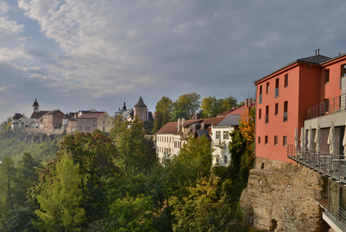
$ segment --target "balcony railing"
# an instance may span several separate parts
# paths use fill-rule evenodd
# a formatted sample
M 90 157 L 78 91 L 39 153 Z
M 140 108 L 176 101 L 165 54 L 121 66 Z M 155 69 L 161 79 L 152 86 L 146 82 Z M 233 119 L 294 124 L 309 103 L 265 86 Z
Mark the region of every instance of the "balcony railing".
M 339 96 L 332 99 L 319 104 L 307 109 L 306 114 L 306 119 L 309 119 L 322 116 L 322 115 L 329 114 L 342 110 L 346 109 L 346 94 L 343 94 Z
M 299 148 L 294 147 L 294 145 L 287 145 L 287 157 L 319 173 L 335 180 L 341 183 L 346 183 L 346 160 L 344 155 L 332 155 L 328 153 L 322 153 L 324 152 L 317 153 L 313 151 L 307 150 L 303 150 Z M 322 208 L 328 212 L 328 216 L 337 222 L 342 231 L 346 231 L 346 210 L 340 206 L 335 209 L 331 209 L 330 204 L 331 199 L 325 193 L 321 193 L 320 197 L 316 200 Z
M 226 146 L 226 145 L 225 141 L 223 141 L 220 139 L 216 139 L 212 142 L 214 142 L 214 146 L 216 146 L 221 148 L 225 148 Z
M 287 157 L 303 165 L 326 176 L 346 184 L 346 160 L 344 155 L 324 153 L 322 152 L 318 153 L 311 151 L 307 150 L 303 150 L 299 148 L 296 148 L 292 145 L 287 145 Z

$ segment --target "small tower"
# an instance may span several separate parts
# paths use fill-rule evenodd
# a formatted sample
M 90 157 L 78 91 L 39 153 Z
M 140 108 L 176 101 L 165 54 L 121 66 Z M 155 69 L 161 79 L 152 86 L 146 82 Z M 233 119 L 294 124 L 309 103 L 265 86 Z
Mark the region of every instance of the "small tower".
M 35 97 L 35 101 L 32 106 L 33 108 L 33 113 L 38 112 L 39 112 L 39 105 L 36 98 Z
M 140 97 L 137 103 L 134 107 L 134 117 L 136 117 L 136 116 L 142 120 L 143 121 L 147 121 L 147 107 L 144 102 L 142 98 L 143 97 Z

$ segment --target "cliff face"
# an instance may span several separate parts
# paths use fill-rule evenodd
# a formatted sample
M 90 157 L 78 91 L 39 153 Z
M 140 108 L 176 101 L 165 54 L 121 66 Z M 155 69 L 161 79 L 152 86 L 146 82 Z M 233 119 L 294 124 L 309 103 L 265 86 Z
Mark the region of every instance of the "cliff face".
M 270 170 L 260 169 L 251 169 L 247 187 L 241 195 L 240 204 L 243 211 L 243 215 L 245 222 L 257 228 L 272 231 L 298 232 L 305 231 L 324 231 L 328 228 L 327 224 L 323 221 L 321 214 L 322 210 L 314 199 L 318 198 L 323 188 L 324 181 L 320 175 L 303 166 L 295 164 L 281 164 L 270 168 Z

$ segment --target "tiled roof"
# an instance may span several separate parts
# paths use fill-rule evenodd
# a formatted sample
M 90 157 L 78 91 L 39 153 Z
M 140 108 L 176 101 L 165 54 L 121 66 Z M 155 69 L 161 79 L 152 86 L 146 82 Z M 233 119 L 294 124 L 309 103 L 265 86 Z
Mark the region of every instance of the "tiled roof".
M 173 134 L 177 132 L 177 128 L 178 122 L 169 122 L 165 124 L 161 129 L 156 132 L 156 134 Z
M 239 124 L 239 120 L 241 116 L 242 115 L 238 115 L 230 114 L 228 116 L 224 118 L 225 119 L 221 121 L 217 126 L 238 126 Z
M 202 123 L 206 124 L 217 125 L 226 117 L 224 116 L 220 117 L 208 118 L 203 119 Z
M 320 64 L 331 59 L 332 58 L 321 55 L 314 55 L 316 56 L 305 57 L 307 58 L 303 58 L 296 60 L 299 62 L 305 62 L 317 64 Z
M 246 106 L 244 105 L 236 109 L 229 113 L 229 114 L 234 115 L 243 115 L 246 111 Z M 255 107 L 256 105 L 256 104 L 254 101 L 251 106 L 251 108 Z
M 50 111 L 38 111 L 40 112 L 36 112 L 32 113 L 31 117 L 29 118 L 34 119 L 39 119 L 44 115 L 48 113 Z
M 44 115 L 53 115 L 57 113 L 63 114 L 65 113 L 63 113 L 59 110 L 55 110 L 51 111 Z
M 141 96 L 135 106 L 136 107 L 147 107 L 144 102 Z
M 20 119 L 22 116 L 23 118 L 23 115 L 19 113 L 15 113 L 12 117 L 13 120 Z
M 96 119 L 103 115 L 105 112 L 93 112 L 91 113 L 84 113 L 78 118 L 81 119 Z

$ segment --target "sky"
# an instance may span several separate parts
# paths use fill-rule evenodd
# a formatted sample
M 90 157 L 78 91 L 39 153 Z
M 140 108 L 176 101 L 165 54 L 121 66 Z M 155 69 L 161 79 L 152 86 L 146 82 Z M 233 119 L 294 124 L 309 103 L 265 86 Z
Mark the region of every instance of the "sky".
M 33 103 L 36 97 L 42 110 L 50 110 L 59 109 L 65 113 L 91 109 L 102 110 L 111 115 L 126 102 L 128 108 L 132 108 L 141 96 L 150 111 L 154 112 L 156 104 L 164 95 L 175 101 L 182 94 L 197 92 L 202 98 L 210 96 L 221 98 L 232 96 L 240 102 L 255 95 L 255 81 L 300 58 L 314 55 L 316 49 L 320 49 L 320 54 L 331 57 L 346 52 L 346 1 L 342 0 L 241 0 L 89 0 L 0 0 L 0 123 L 16 113 L 31 115 Z

